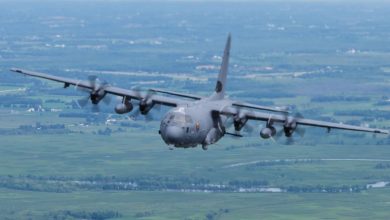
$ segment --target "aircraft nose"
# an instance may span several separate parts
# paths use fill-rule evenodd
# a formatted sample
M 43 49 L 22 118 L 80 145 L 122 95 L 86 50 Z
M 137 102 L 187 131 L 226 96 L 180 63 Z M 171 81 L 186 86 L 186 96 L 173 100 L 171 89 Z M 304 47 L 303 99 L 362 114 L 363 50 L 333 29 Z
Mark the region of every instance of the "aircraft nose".
M 165 133 L 166 139 L 169 143 L 173 144 L 177 144 L 181 142 L 183 138 L 184 135 L 183 130 L 182 128 L 175 126 L 168 126 Z

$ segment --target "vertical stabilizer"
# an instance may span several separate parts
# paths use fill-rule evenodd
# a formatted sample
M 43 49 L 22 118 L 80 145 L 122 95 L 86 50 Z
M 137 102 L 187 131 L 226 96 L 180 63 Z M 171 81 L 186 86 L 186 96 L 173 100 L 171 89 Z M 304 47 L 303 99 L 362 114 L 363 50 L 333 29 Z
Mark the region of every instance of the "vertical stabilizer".
M 226 81 L 227 77 L 229 60 L 231 43 L 231 36 L 229 33 L 224 51 L 222 62 L 220 70 L 215 88 L 215 92 L 212 96 L 211 98 L 214 99 L 223 99 L 225 95 Z

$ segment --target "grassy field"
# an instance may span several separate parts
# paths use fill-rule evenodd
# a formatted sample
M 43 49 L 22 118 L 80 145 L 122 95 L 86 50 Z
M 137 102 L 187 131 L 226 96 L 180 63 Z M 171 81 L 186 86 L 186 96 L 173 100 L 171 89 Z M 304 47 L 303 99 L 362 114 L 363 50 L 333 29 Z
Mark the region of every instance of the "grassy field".
M 64 210 L 85 210 L 92 212 L 102 210 L 118 210 L 122 215 L 121 219 L 253 219 L 383 219 L 388 219 L 388 211 L 390 199 L 388 189 L 373 190 L 369 193 L 333 194 L 304 193 L 300 194 L 290 194 L 256 193 L 252 194 L 232 193 L 183 193 L 161 192 L 90 192 L 86 191 L 71 193 L 49 193 L 16 191 L 2 189 L 0 193 L 0 218 L 5 219 L 41 219 L 50 218 L 54 213 Z
M 117 178 L 151 176 L 181 178 L 207 179 L 213 184 L 226 184 L 230 181 L 255 181 L 264 180 L 268 181 L 268 187 L 282 187 L 293 186 L 302 187 L 322 185 L 327 186 L 364 185 L 390 179 L 388 169 L 376 169 L 375 166 L 382 160 L 388 160 L 390 153 L 387 145 L 357 144 L 308 144 L 280 145 L 262 141 L 257 137 L 249 137 L 243 141 L 230 138 L 226 138 L 206 151 L 199 149 L 178 149 L 171 151 L 164 145 L 153 127 L 157 127 L 157 122 L 151 122 L 151 129 L 130 129 L 123 133 L 116 133 L 109 136 L 102 136 L 90 134 L 43 135 L 0 136 L 1 148 L 0 176 L 14 175 L 47 177 L 56 176 L 78 179 L 94 176 L 116 176 Z M 114 210 L 121 214 L 120 219 L 252 219 L 368 219 L 387 219 L 390 197 L 389 188 L 365 190 L 357 193 L 239 193 L 174 192 L 160 191 L 87 190 L 78 189 L 63 193 L 16 190 L 7 187 L 1 189 L 0 211 L 2 218 L 17 219 L 49 219 L 63 211 L 86 211 L 92 213 L 104 210 Z M 313 159 L 312 162 L 279 163 L 262 166 L 253 166 L 253 162 L 279 160 L 281 159 Z M 327 138 L 321 137 L 318 142 L 325 142 L 340 138 L 339 134 Z M 380 161 L 345 161 L 337 159 L 377 159 Z M 364 142 L 370 137 L 359 139 Z M 319 159 L 336 159 L 328 161 Z

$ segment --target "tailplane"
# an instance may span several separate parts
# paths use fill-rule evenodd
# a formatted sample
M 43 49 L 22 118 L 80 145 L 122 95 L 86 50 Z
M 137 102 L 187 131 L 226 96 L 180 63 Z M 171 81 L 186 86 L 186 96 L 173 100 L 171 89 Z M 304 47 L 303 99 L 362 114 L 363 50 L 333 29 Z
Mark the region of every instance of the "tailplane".
M 222 99 L 225 97 L 226 79 L 227 77 L 229 60 L 231 43 L 231 36 L 229 33 L 227 40 L 224 52 L 221 66 L 217 81 L 215 88 L 215 92 L 214 93 L 211 97 L 213 99 Z

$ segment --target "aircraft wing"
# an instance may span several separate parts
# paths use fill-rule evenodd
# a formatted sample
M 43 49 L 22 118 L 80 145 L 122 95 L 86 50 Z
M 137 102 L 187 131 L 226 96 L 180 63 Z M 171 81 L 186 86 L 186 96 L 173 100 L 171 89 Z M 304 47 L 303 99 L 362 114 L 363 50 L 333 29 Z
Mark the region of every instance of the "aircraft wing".
M 387 130 L 357 126 L 347 125 L 345 124 L 328 122 L 315 120 L 300 118 L 294 118 L 294 122 L 298 125 L 310 126 L 327 128 L 329 130 L 333 129 L 337 129 L 355 131 L 369 132 L 376 133 L 389 134 L 389 131 Z M 268 113 L 248 111 L 244 111 L 244 112 L 239 114 L 249 120 L 256 120 L 275 123 L 279 123 L 284 124 L 292 119 L 287 115 L 273 114 Z M 219 112 L 220 114 L 228 116 L 234 116 L 238 114 L 237 108 L 232 107 L 228 107 Z
M 196 100 L 201 100 L 203 97 L 195 95 L 182 93 L 170 91 L 159 89 L 152 88 L 151 90 L 150 88 L 150 91 L 166 94 L 176 96 L 187 98 L 193 99 Z
M 233 106 L 241 108 L 247 108 L 252 109 L 269 111 L 276 112 L 288 113 L 288 112 L 287 108 L 281 107 L 272 107 L 257 105 L 249 103 L 243 102 L 235 102 L 234 101 Z M 160 89 L 156 89 L 154 88 L 149 90 L 151 91 L 175 96 L 187 98 L 195 100 L 200 100 L 204 98 L 204 97 L 191 94 L 179 93 L 180 92 L 169 91 Z
M 263 110 L 277 112 L 288 113 L 288 110 L 286 108 L 280 107 L 270 107 L 258 105 L 247 103 L 240 102 L 236 102 L 232 104 L 234 106 L 242 108 L 247 108 L 259 110 Z
M 26 70 L 14 68 L 11 69 L 11 71 L 22 74 L 39 78 L 45 79 L 62 83 L 64 83 L 64 89 L 72 85 L 77 87 L 81 87 L 87 89 L 94 90 L 94 85 L 90 81 L 82 80 L 78 80 L 62 77 L 47 74 L 43 73 Z M 105 93 L 129 98 L 139 100 L 145 98 L 148 94 L 141 94 L 137 91 L 125 89 L 108 85 L 103 88 Z M 181 105 L 185 105 L 188 101 L 162 96 L 157 95 L 153 95 L 149 98 L 156 104 L 159 104 L 173 107 Z
M 142 98 L 144 98 L 148 95 L 137 94 L 139 93 L 132 90 L 129 90 L 110 86 L 104 89 L 109 94 L 111 94 L 124 97 L 128 97 L 132 99 L 136 99 L 138 100 Z M 154 95 L 150 98 L 155 104 L 159 104 L 174 107 L 181 105 L 184 105 L 188 103 L 187 101 L 158 95 Z
M 31 76 L 58 82 L 64 83 L 64 86 L 65 88 L 69 86 L 70 85 L 79 86 L 85 88 L 92 89 L 92 87 L 89 82 L 72 79 L 56 76 L 50 75 L 48 74 L 31 71 L 20 69 L 15 68 L 11 68 L 10 71 L 11 71 L 25 75 Z

